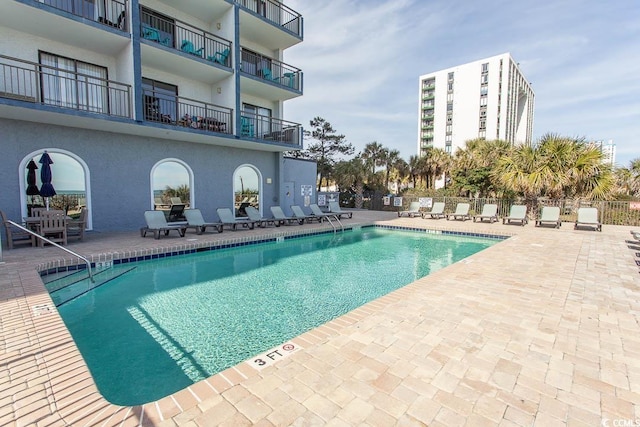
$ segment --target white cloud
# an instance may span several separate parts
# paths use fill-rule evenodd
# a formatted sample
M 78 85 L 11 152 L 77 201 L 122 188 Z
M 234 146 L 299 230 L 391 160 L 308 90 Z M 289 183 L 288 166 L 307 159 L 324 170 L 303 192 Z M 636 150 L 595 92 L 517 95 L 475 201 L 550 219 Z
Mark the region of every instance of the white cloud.
M 626 164 L 640 153 L 633 142 L 640 131 L 640 113 L 637 100 L 640 96 L 640 63 L 638 59 L 640 2 L 628 0 L 613 0 L 607 3 L 594 0 L 569 0 L 558 2 L 491 0 L 480 2 L 473 0 L 415 0 L 381 1 L 336 0 L 321 2 L 298 0 L 286 3 L 304 16 L 305 41 L 285 52 L 285 61 L 304 71 L 304 95 L 285 104 L 285 116 L 308 127 L 312 117 L 323 117 L 360 150 L 369 142 L 376 141 L 390 148 L 399 149 L 405 159 L 416 153 L 418 130 L 418 77 L 423 74 L 510 51 L 536 92 L 534 138 L 550 131 L 598 139 L 613 139 L 617 146 L 619 163 Z

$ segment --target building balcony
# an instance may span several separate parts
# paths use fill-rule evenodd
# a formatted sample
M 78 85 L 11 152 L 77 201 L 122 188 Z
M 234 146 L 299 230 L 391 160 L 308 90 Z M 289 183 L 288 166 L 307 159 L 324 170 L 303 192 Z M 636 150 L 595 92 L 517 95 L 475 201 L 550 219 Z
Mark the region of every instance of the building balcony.
M 49 111 L 62 110 L 76 110 L 85 114 L 103 115 L 124 118 L 132 118 L 131 97 L 131 89 L 130 85 L 115 81 L 98 78 L 93 76 L 6 56 L 0 54 L 0 99 L 10 101 L 21 101 L 23 107 L 32 108 L 42 105 L 54 108 Z
M 302 127 L 300 124 L 267 116 L 243 112 L 241 117 L 240 136 L 244 138 L 250 138 L 272 143 L 291 146 L 291 148 L 302 148 Z
M 254 42 L 259 45 L 264 46 L 272 50 L 288 48 L 302 41 L 303 37 L 303 19 L 300 14 L 281 3 L 273 0 L 234 0 L 240 7 L 240 26 L 241 38 Z
M 172 96 L 165 93 L 155 92 L 151 90 L 144 90 L 142 102 L 145 121 L 165 124 L 185 128 L 195 129 L 199 131 L 233 135 L 233 110 L 228 108 L 205 102 L 177 96 Z
M 91 8 L 80 6 L 89 2 L 54 0 L 15 0 L 2 2 L 2 12 L 0 16 L 0 26 L 5 26 L 29 35 L 31 39 L 40 38 L 85 50 L 89 45 L 92 52 L 116 58 L 130 43 L 129 24 L 129 18 L 126 14 L 126 0 L 102 0 L 91 3 Z
M 242 88 L 243 93 L 275 101 L 290 99 L 302 95 L 302 80 L 303 74 L 301 70 L 277 60 L 243 49 L 241 54 L 242 60 L 241 64 Z
M 424 101 L 431 100 L 435 98 L 435 95 L 432 93 L 428 94 L 423 95 L 422 100 Z
M 139 29 L 141 43 L 142 65 L 208 83 L 213 83 L 228 77 L 232 74 L 232 59 L 233 51 L 232 42 L 217 36 L 211 33 L 178 20 L 167 17 L 163 18 L 150 9 L 142 8 L 141 13 L 141 23 Z M 194 59 L 193 63 L 186 68 L 184 62 L 185 58 Z

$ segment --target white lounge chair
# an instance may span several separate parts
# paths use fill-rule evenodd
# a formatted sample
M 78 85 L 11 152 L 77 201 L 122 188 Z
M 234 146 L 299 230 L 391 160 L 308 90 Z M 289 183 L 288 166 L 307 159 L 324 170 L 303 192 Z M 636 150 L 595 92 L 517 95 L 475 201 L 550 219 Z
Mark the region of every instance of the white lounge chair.
M 196 230 L 196 234 L 201 234 L 205 232 L 207 227 L 215 227 L 218 233 L 222 233 L 223 229 L 223 224 L 219 222 L 214 223 L 205 221 L 200 210 L 198 209 L 188 209 L 184 211 L 184 215 L 187 221 L 187 228 L 193 228 Z
M 177 231 L 181 237 L 184 237 L 187 226 L 182 224 L 178 225 L 169 225 L 167 222 L 163 211 L 157 210 L 149 210 L 144 213 L 145 220 L 147 225 L 141 228 L 140 231 L 141 237 L 146 237 L 146 232 L 153 232 L 154 238 L 159 239 L 161 233 L 168 235 L 170 231 Z
M 299 219 L 301 219 L 310 223 L 314 220 L 316 220 L 321 223 L 322 219 L 317 217 L 314 215 L 309 215 L 305 214 L 301 207 L 296 205 L 291 205 L 291 209 L 293 213 L 293 217 Z
M 402 211 L 398 211 L 398 217 L 407 216 L 409 217 L 420 216 L 420 203 L 416 201 L 417 202 L 411 202 L 409 208 L 406 210 Z
M 469 214 L 470 204 L 468 203 L 458 203 L 456 207 L 456 211 L 454 213 L 448 214 L 447 213 L 446 219 L 449 220 L 452 218 L 455 220 L 461 220 L 463 221 L 471 218 Z
M 255 207 L 251 206 L 246 206 L 245 210 L 250 220 L 254 222 L 257 226 L 261 227 L 265 227 L 269 225 L 275 225 L 275 220 L 268 218 L 263 218 Z
M 320 218 L 318 222 L 322 222 L 325 218 L 333 218 L 337 220 L 339 219 L 338 215 L 330 212 L 323 212 L 317 204 L 310 204 L 310 208 L 314 217 Z
M 545 224 L 549 224 L 554 226 L 554 228 L 558 228 L 561 226 L 560 213 L 560 208 L 555 206 L 543 206 L 540 216 L 535 223 L 536 228 Z
M 425 218 L 428 216 L 431 218 L 439 219 L 440 218 L 445 218 L 446 216 L 444 212 L 445 207 L 445 203 L 443 202 L 435 202 L 432 207 L 431 211 L 429 212 L 423 212 L 421 217 Z
M 577 219 L 574 226 L 574 229 L 578 229 L 580 227 L 591 227 L 598 231 L 602 231 L 602 226 L 598 218 L 598 209 L 591 207 L 584 207 L 578 208 L 577 215 L 578 213 Z
M 294 218 L 296 217 L 290 217 L 286 216 L 280 206 L 271 206 L 270 209 L 274 217 L 275 222 L 278 226 L 285 224 L 285 223 L 289 225 L 295 222 L 301 225 L 304 223 L 304 219 Z
M 474 215 L 473 220 L 475 223 L 478 218 L 482 222 L 487 218 L 491 223 L 498 221 L 498 217 L 497 213 L 498 207 L 496 204 L 485 204 L 483 206 L 482 213 L 478 215 Z
M 217 208 L 216 211 L 220 219 L 223 226 L 227 226 L 236 232 L 238 224 L 246 228 L 253 229 L 256 223 L 248 218 L 244 219 L 239 219 L 234 216 L 230 208 Z
M 527 209 L 526 205 L 511 205 L 510 212 L 508 217 L 503 218 L 503 224 L 509 224 L 512 222 L 519 222 L 523 226 L 528 223 L 527 214 Z
M 329 202 L 329 211 L 334 214 L 338 215 L 338 218 L 342 218 L 343 215 L 347 216 L 347 218 L 352 218 L 352 212 L 346 211 L 341 209 L 338 203 L 339 202 Z

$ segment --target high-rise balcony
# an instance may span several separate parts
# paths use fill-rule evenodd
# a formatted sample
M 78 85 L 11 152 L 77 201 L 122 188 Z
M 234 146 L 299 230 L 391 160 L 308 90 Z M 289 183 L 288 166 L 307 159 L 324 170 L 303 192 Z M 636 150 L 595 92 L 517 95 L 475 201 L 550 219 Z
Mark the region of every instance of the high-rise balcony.
M 303 17 L 297 12 L 276 0 L 234 0 L 241 8 L 240 25 L 241 37 L 273 50 L 278 49 L 285 49 L 303 41 Z
M 242 86 L 243 93 L 245 93 L 272 100 L 287 100 L 298 96 L 302 94 L 302 80 L 303 74 L 301 70 L 282 62 L 256 53 L 243 48 L 241 54 L 241 75 L 247 78 L 243 79 Z
M 260 140 L 267 142 L 290 145 L 294 148 L 302 148 L 302 127 L 300 124 L 267 116 L 246 112 L 242 112 L 241 123 L 240 136 L 244 138 L 250 138 Z
M 38 0 L 42 3 L 53 8 L 82 18 L 91 20 L 120 30 L 124 32 L 128 32 L 128 22 L 126 14 L 126 4 L 127 0 L 99 0 L 95 1 L 91 0 Z
M 77 72 L 64 68 L 60 68 L 0 55 L 0 98 L 15 100 L 33 104 L 40 104 L 62 110 L 67 109 L 77 110 L 90 114 L 97 114 L 125 118 L 132 118 L 131 97 L 131 87 L 123 83 Z

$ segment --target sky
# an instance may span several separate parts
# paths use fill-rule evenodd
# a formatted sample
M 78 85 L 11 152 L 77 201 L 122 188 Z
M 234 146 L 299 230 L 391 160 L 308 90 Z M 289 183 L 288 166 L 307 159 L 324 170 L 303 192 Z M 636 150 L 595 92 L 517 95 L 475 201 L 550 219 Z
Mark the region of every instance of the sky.
M 303 96 L 284 102 L 285 117 L 310 129 L 309 120 L 321 116 L 359 152 L 368 143 L 375 141 L 390 149 L 397 149 L 405 160 L 417 153 L 418 129 L 419 76 L 503 53 L 510 53 L 533 88 L 535 99 L 533 141 L 548 133 L 591 140 L 612 140 L 616 147 L 616 165 L 628 167 L 631 160 L 640 157 L 640 89 L 640 0 L 484 0 L 329 0 L 325 1 L 289 0 L 285 3 L 304 17 L 304 41 L 284 52 L 284 62 L 301 69 L 304 74 Z

